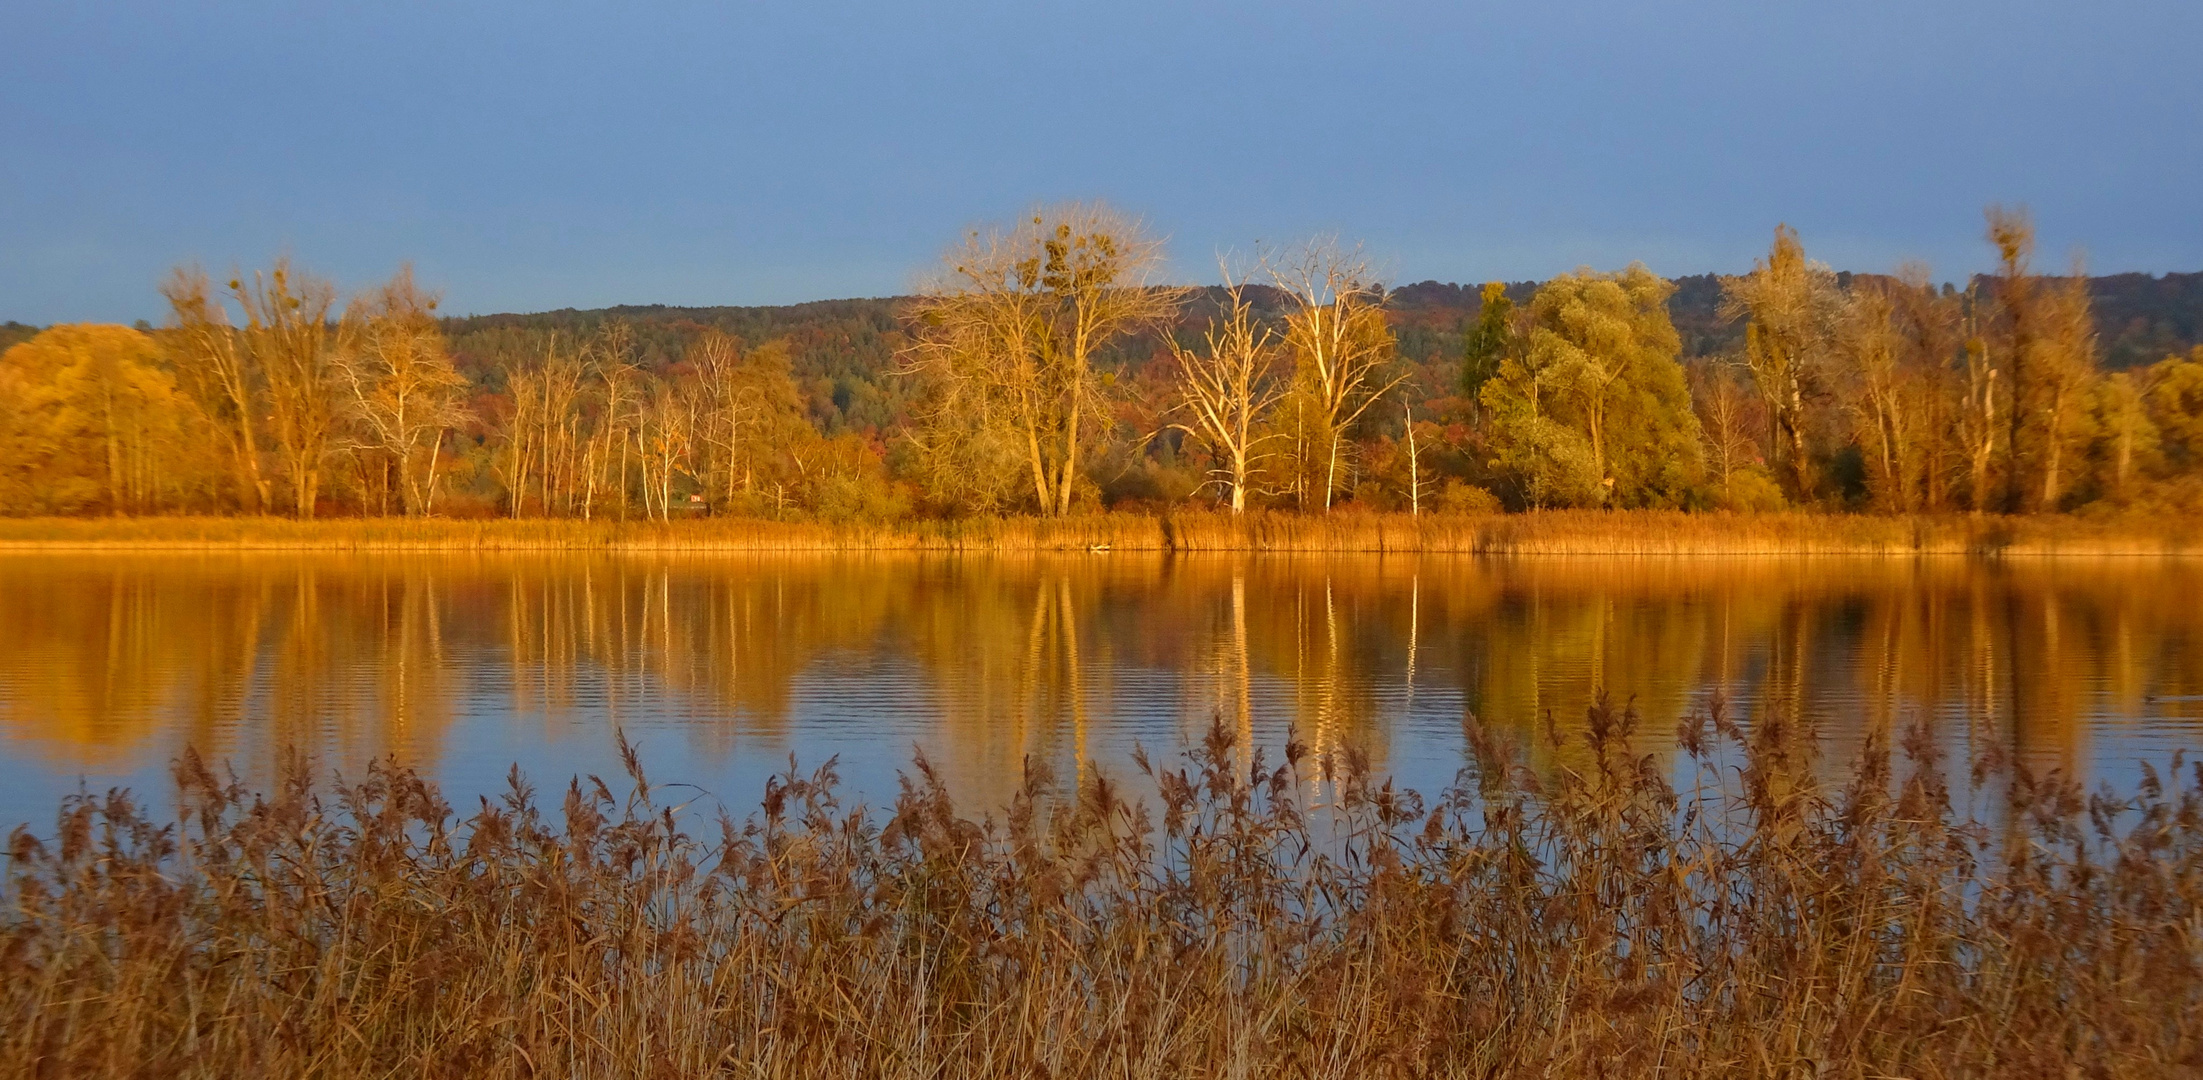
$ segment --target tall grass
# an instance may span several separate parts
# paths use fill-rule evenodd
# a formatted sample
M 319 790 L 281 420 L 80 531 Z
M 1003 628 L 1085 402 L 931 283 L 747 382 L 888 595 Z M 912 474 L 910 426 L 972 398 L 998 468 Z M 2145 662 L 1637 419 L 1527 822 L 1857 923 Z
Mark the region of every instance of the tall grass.
M 1238 521 L 1224 515 L 1176 515 L 1164 520 L 1165 546 L 1182 551 L 1221 550 L 1327 552 L 1469 553 L 1491 555 L 1736 555 L 1864 554 L 1879 555 L 2175 555 L 2190 552 L 2201 525 L 2171 516 L 2092 520 L 2055 516 L 2013 517 L 1903 517 L 1810 513 L 1738 514 L 1643 510 L 1620 511 L 1572 510 L 1490 515 L 1316 514 L 1257 514 Z
M 682 520 L 667 523 L 556 519 L 331 519 L 304 521 L 280 518 L 198 517 L 0 519 L 0 550 L 210 549 L 390 551 L 524 551 L 559 550 L 668 551 L 891 551 L 1163 549 L 1163 531 L 1158 518 L 1129 514 L 1100 514 L 1066 519 L 1021 518 L 927 519 L 890 524 L 840 523 L 733 518 Z
M 1715 711 L 1679 731 L 1689 766 L 1676 772 L 1632 751 L 1634 715 L 1600 705 L 1544 776 L 1472 723 L 1477 765 L 1457 788 L 1427 800 L 1372 777 L 1353 754 L 1317 760 L 1294 745 L 1272 766 L 1217 728 L 1182 760 L 1152 767 L 1152 808 L 1096 775 L 1059 790 L 1036 771 L 997 818 L 963 815 L 921 759 L 885 816 L 841 803 L 832 769 L 775 780 L 752 818 L 692 832 L 698 808 L 649 784 L 631 749 L 625 798 L 593 778 L 573 783 L 550 811 L 515 771 L 508 794 L 463 819 L 420 777 L 393 767 L 323 792 L 302 767 L 262 797 L 188 756 L 179 763 L 181 823 L 163 826 L 124 793 L 69 800 L 51 842 L 12 838 L 0 964 L 0 1072 L 10 1076 L 1360 1077 L 1365 1076 L 2188 1076 L 2203 1058 L 2203 769 L 2146 778 L 2133 798 L 2084 797 L 2069 782 L 1973 763 L 1974 793 L 2005 791 L 1994 829 L 1956 811 L 1949 764 L 1923 729 L 1897 752 L 1872 739 L 1842 790 L 1816 788 L 1800 737 L 1771 723 L 1745 733 Z
M 1904 517 L 1803 513 L 1748 515 L 1662 511 L 1562 511 L 1501 515 L 1405 515 L 1343 511 L 1335 514 L 1251 513 L 1240 519 L 1217 513 L 1100 513 L 1061 519 L 1015 517 L 858 523 L 723 518 L 657 522 L 543 520 L 194 518 L 0 519 L 0 550 L 196 549 L 450 551 L 608 550 L 637 551 L 1272 551 L 1277 552 L 1651 555 L 1932 554 L 1961 555 L 2182 555 L 2202 552 L 2203 522 L 2169 514 L 2090 519 L 2048 515 L 2029 517 Z

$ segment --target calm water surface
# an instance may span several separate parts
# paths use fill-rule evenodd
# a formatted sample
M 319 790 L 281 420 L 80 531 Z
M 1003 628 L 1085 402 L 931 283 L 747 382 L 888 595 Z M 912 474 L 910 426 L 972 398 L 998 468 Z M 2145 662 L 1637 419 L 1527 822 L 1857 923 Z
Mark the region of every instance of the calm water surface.
M 889 799 L 913 752 L 923 752 L 967 801 L 1002 799 L 1028 758 L 1130 773 L 1133 747 L 1169 752 L 1219 719 L 1273 746 L 1293 731 L 1317 747 L 1363 746 L 1383 770 L 1428 791 L 1461 769 L 1464 714 L 1528 735 L 1546 712 L 1567 728 L 1602 690 L 1641 709 L 1647 753 L 1671 753 L 1675 720 L 1724 694 L 1746 718 L 1780 714 L 1819 734 L 1831 769 L 1870 729 L 1925 718 L 1954 752 L 2004 748 L 2038 765 L 2121 782 L 2139 761 L 2203 742 L 2203 566 L 2154 560 L 1968 561 L 1179 557 L 1108 555 L 961 558 L 876 557 L 218 556 L 0 555 L 0 829 L 27 821 L 48 831 L 56 799 L 82 785 L 166 793 L 165 765 L 188 744 L 263 782 L 288 746 L 349 772 L 386 755 L 427 770 L 463 809 L 518 763 L 543 788 L 583 773 L 615 774 L 614 725 L 639 742 L 654 782 L 680 782 L 741 811 L 791 755 L 808 768 L 837 755 L 845 780 L 875 806 Z

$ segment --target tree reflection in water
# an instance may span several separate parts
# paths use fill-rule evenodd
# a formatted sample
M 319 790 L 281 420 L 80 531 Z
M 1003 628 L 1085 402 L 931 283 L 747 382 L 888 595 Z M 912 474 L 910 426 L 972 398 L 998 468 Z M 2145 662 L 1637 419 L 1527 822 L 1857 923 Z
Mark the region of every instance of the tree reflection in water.
M 105 775 L 157 767 L 187 743 L 261 773 L 290 745 L 352 770 L 383 754 L 431 770 L 482 729 L 597 753 L 612 723 L 675 729 L 691 762 L 822 757 L 864 735 L 900 761 L 916 746 L 972 798 L 1006 795 L 1029 755 L 1055 764 L 1121 766 L 1135 739 L 1157 747 L 1222 717 L 1251 742 L 1278 741 L 1290 727 L 1317 750 L 1362 747 L 1380 768 L 1449 775 L 1458 765 L 1463 713 L 1513 733 L 1543 768 L 1559 767 L 1534 736 L 1545 718 L 1573 725 L 1598 693 L 1634 700 L 1645 717 L 1645 753 L 1667 754 L 1675 720 L 1720 693 L 1748 718 L 1779 715 L 1834 770 L 1866 734 L 1927 713 L 1949 739 L 2084 773 L 2186 741 L 2203 705 L 2203 570 L 2154 560 L 2017 561 L 1143 557 L 1085 554 L 977 557 L 185 556 L 7 556 L 0 563 L 0 752 L 16 770 Z

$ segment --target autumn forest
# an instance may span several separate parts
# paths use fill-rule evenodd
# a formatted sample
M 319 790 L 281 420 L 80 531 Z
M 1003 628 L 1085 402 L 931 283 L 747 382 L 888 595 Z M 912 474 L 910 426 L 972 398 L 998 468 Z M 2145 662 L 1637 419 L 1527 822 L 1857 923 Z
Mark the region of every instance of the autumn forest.
M 857 522 L 992 515 L 1066 516 L 1101 509 L 1447 514 L 1596 507 L 1755 512 L 1788 508 L 1883 514 L 2183 511 L 2203 507 L 2203 348 L 2195 345 L 2195 296 L 2136 304 L 2135 275 L 2091 279 L 2077 266 L 2045 270 L 2026 213 L 1991 207 L 1983 234 L 1995 272 L 1939 284 L 1925 265 L 1841 275 L 1812 258 L 1794 230 L 1777 228 L 1768 254 L 1744 275 L 1666 280 L 1640 264 L 1526 283 L 1388 288 L 1363 250 L 1333 238 L 1224 258 L 1213 286 L 1170 284 L 1164 240 L 1140 220 L 1098 204 L 1066 204 L 966 234 L 905 299 L 825 301 L 787 308 L 639 309 L 450 318 L 410 270 L 349 296 L 291 260 L 217 277 L 183 266 L 160 283 L 163 324 L 7 326 L 0 366 L 0 515 L 516 516 L 629 521 L 711 516 Z

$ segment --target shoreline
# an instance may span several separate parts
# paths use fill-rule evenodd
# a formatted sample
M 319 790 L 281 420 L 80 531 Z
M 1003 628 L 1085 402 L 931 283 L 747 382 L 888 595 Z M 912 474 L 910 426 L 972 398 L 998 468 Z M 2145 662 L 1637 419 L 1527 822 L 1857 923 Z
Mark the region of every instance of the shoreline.
M 2203 554 L 2203 522 L 2164 516 L 2091 519 L 2064 517 L 1898 517 L 1797 513 L 1750 515 L 1664 511 L 1571 511 L 1467 516 L 1345 513 L 1327 516 L 1256 512 L 1237 522 L 1224 514 L 1105 513 L 1064 519 L 993 518 L 862 525 L 739 519 L 627 523 L 554 519 L 320 519 L 193 517 L 0 519 L 0 553 L 212 551 L 368 552 L 920 552 L 947 553 L 1083 552 L 1663 556 L 1734 556 L 2195 557 Z

